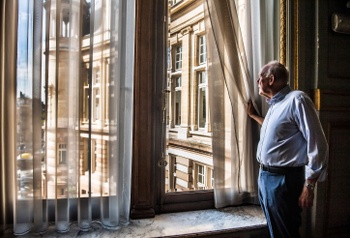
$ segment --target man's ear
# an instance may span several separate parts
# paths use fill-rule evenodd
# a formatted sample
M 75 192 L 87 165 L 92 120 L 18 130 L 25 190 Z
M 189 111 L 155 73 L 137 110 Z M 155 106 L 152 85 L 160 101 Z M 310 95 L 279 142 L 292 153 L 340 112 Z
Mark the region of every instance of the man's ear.
M 270 86 L 271 85 L 274 83 L 275 79 L 274 80 L 274 75 L 270 75 L 269 78 L 269 82 L 268 80 Z

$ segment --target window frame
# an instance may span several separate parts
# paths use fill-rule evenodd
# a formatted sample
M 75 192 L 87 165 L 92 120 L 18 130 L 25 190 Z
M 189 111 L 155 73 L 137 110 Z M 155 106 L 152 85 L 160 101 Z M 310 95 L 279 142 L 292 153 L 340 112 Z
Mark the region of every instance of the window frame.
M 204 130 L 207 128 L 208 118 L 208 104 L 207 87 L 208 89 L 207 80 L 207 75 L 206 71 L 202 70 L 204 71 L 198 71 L 196 72 L 198 80 L 198 89 L 197 108 L 198 112 L 197 119 L 198 129 L 200 130 Z M 203 113 L 203 109 L 205 112 L 205 117 L 203 118 L 201 118 L 201 114 Z M 203 95 L 204 94 L 205 100 L 204 104 L 201 96 Z M 204 126 L 201 126 L 201 121 L 203 120 L 204 122 Z M 203 75 L 204 74 L 205 79 L 203 82 Z
M 173 106 L 174 110 L 174 125 L 176 126 L 180 126 L 181 124 L 181 109 L 182 85 L 182 81 L 181 76 L 177 76 L 179 77 L 174 77 L 174 86 L 175 84 L 174 93 L 174 104 Z
M 207 177 L 206 168 L 205 166 L 200 164 L 196 164 L 196 166 L 195 164 L 197 172 L 196 175 L 197 173 L 196 184 L 195 182 L 197 189 L 205 189 L 206 185 L 206 179 Z M 201 184 L 201 186 L 198 185 Z
M 174 46 L 174 61 L 175 71 L 181 71 L 182 67 L 182 55 L 183 57 L 182 52 L 183 54 L 182 48 L 182 44 L 177 44 L 179 45 Z
M 58 143 L 57 147 L 58 165 L 65 165 L 67 162 L 67 144 L 65 143 L 60 143 L 62 142 Z
M 206 38 L 204 34 L 198 36 L 198 65 L 202 65 L 206 64 L 207 60 L 207 51 L 206 49 L 207 45 Z M 201 57 L 203 57 L 203 61 L 202 62 Z M 203 42 L 200 41 L 203 40 Z

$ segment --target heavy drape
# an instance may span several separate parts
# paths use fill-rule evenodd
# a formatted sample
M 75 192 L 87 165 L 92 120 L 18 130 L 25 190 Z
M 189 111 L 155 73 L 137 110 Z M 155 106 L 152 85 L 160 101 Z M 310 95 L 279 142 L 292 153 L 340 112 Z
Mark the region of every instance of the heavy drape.
M 13 223 L 15 234 L 20 235 L 30 231 L 42 233 L 47 229 L 49 220 L 55 220 L 56 229 L 61 232 L 68 230 L 72 219 L 76 219 L 81 230 L 88 230 L 95 219 L 108 229 L 115 229 L 129 221 L 132 147 L 134 35 L 135 23 L 135 2 L 128 0 L 53 0 L 49 1 L 37 0 L 3 1 L 1 7 L 1 63 L 1 216 L 1 224 Z M 9 221 L 9 212 L 13 212 L 13 222 Z
M 208 40 L 208 66 L 210 114 L 212 122 L 213 138 L 214 188 L 215 204 L 216 208 L 245 203 L 257 203 L 257 181 L 258 167 L 255 156 L 255 152 L 258 139 L 259 129 L 246 115 L 246 104 L 251 98 L 257 110 L 263 111 L 261 100 L 257 92 L 257 87 L 255 81 L 261 66 L 276 57 L 278 29 L 275 33 L 278 22 L 276 15 L 278 7 L 274 1 L 260 1 L 240 0 L 232 1 L 226 0 L 220 1 L 206 0 L 205 17 L 206 29 Z
M 0 91 L 0 131 L 1 135 L 0 140 L 0 204 L 0 211 L 1 215 L 0 220 L 2 230 L 6 229 L 6 224 L 13 222 L 8 220 L 12 213 L 11 205 L 15 197 L 14 192 L 15 184 L 15 159 L 16 155 L 15 136 L 16 129 L 15 122 L 16 107 L 15 90 L 15 85 L 14 80 L 16 76 L 16 47 L 17 31 L 15 30 L 17 27 L 17 1 L 5 0 L 1 2 L 1 15 L 0 58 Z M 14 158 L 11 160 L 7 158 Z

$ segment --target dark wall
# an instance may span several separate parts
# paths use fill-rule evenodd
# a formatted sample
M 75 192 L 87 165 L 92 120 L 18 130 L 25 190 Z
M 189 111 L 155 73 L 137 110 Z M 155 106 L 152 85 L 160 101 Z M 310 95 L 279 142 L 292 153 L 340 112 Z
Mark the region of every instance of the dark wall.
M 317 0 L 314 5 L 315 13 L 311 13 L 315 15 L 314 38 L 306 38 L 304 47 L 305 51 L 309 51 L 308 44 L 314 51 L 314 58 L 305 58 L 301 65 L 315 69 L 314 73 L 310 72 L 310 69 L 306 70 L 312 78 L 305 78 L 301 85 L 310 90 L 314 90 L 314 99 L 316 106 L 319 111 L 321 120 L 329 145 L 329 162 L 328 177 L 326 181 L 318 184 L 316 205 L 311 216 L 311 224 L 313 224 L 313 237 L 349 237 L 350 233 L 350 161 L 349 157 L 350 151 L 350 45 L 350 34 L 339 33 L 332 31 L 332 13 L 339 13 L 344 14 L 350 19 L 350 9 L 346 7 L 348 0 Z M 301 22 L 311 20 L 307 15 L 305 10 Z M 304 0 L 299 2 L 308 2 Z

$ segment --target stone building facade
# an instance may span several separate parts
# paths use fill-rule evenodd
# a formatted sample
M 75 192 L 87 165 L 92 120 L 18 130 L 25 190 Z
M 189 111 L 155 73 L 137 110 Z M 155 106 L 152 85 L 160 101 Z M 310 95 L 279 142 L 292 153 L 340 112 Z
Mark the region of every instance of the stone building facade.
M 168 31 L 169 35 L 168 44 L 168 79 L 167 122 L 167 144 L 166 151 L 168 164 L 166 168 L 166 192 L 208 189 L 213 189 L 213 168 L 211 142 L 211 133 L 209 111 L 207 81 L 208 83 L 207 72 L 206 44 L 204 15 L 204 1 L 200 0 L 185 0 L 181 1 L 169 1 L 169 23 Z
M 110 34 L 110 27 L 107 1 L 95 1 L 97 7 L 101 7 L 101 11 L 95 11 L 94 22 L 90 22 L 89 13 L 89 2 L 84 2 L 83 26 L 79 26 L 83 33 L 82 37 L 72 29 L 80 10 L 80 1 L 76 1 L 72 8 L 65 7 L 65 1 L 61 1 L 59 23 L 54 19 L 50 19 L 51 26 L 48 59 L 48 100 L 47 105 L 46 146 L 47 169 L 45 178 L 47 182 L 47 193 L 48 197 L 88 196 L 91 187 L 91 196 L 109 196 L 108 173 L 109 116 Z M 204 2 L 200 0 L 169 1 L 168 62 L 167 86 L 168 85 L 166 120 L 167 125 L 166 142 L 166 159 L 168 163 L 166 167 L 165 192 L 213 189 L 213 168 L 211 142 L 211 135 L 207 83 L 206 43 L 204 17 Z M 71 90 L 76 90 L 74 94 L 79 97 L 76 103 L 77 112 L 75 113 L 78 124 L 75 129 L 75 142 L 71 139 L 68 123 L 72 116 L 69 112 L 73 102 L 70 97 Z M 79 82 L 76 89 L 72 89 L 69 82 L 73 80 Z M 72 67 L 72 58 L 78 59 L 77 68 Z M 67 168 L 73 165 L 78 169 L 73 172 Z M 93 36 L 93 50 L 89 47 Z M 53 42 L 59 42 L 58 48 Z M 59 40 L 55 39 L 59 32 Z

